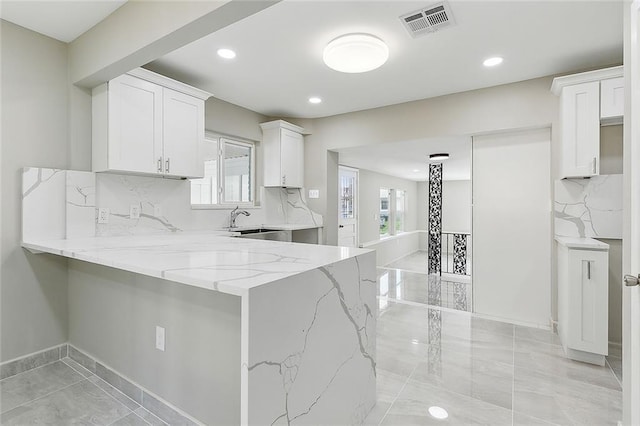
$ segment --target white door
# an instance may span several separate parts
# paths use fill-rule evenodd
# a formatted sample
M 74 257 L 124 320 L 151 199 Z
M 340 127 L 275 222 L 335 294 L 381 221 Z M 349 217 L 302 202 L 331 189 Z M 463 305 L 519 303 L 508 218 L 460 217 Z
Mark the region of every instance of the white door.
M 551 312 L 551 228 L 550 129 L 540 129 L 473 137 L 472 154 L 472 179 L 473 209 L 472 222 L 474 311 L 485 315 L 540 326 L 547 326 Z
M 625 92 L 624 141 L 624 189 L 625 193 L 623 243 L 623 273 L 637 277 L 640 272 L 640 39 L 640 0 L 636 0 L 630 3 L 625 3 L 625 18 L 629 24 L 625 36 L 625 84 L 627 88 Z M 626 425 L 640 425 L 640 286 L 624 287 L 623 296 L 623 422 Z
M 109 102 L 108 106 L 109 124 L 109 154 L 108 168 L 112 170 L 128 171 L 146 173 L 161 173 L 160 167 L 162 160 L 162 87 L 152 83 L 127 75 L 123 75 L 109 82 Z
M 338 246 L 358 247 L 358 170 L 342 166 L 339 167 L 338 212 L 338 221 L 339 225 L 338 236 Z
M 195 178 L 204 176 L 204 163 L 201 152 L 204 141 L 204 101 L 200 99 L 169 89 L 165 88 L 163 95 L 163 105 L 164 123 L 163 138 L 164 155 L 163 174 Z

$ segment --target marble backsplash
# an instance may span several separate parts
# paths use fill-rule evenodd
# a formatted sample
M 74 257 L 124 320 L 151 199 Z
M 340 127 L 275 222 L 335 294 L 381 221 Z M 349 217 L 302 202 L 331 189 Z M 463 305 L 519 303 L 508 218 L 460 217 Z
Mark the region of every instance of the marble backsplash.
M 190 203 L 190 181 L 137 176 L 60 170 L 43 168 L 24 168 L 23 173 L 23 240 L 70 238 L 95 236 L 141 235 L 207 229 L 220 229 L 228 226 L 229 214 L 233 207 L 217 209 L 192 209 Z M 302 189 L 278 188 L 261 188 L 260 207 L 247 208 L 251 215 L 238 217 L 238 226 L 249 226 L 267 224 L 303 224 L 322 226 L 322 216 L 310 210 L 305 201 Z M 98 211 L 101 207 L 109 210 L 108 224 L 97 224 Z M 135 219 L 130 218 L 131 205 L 139 206 L 140 217 Z
M 554 218 L 555 224 L 555 234 L 560 236 L 622 239 L 622 210 L 623 206 L 622 187 L 622 174 L 595 176 L 589 179 L 570 179 L 556 180 L 555 185 Z

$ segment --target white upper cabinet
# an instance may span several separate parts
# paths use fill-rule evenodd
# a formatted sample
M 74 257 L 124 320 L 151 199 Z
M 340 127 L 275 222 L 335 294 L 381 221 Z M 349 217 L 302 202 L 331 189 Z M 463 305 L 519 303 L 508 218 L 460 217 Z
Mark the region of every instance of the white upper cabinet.
M 283 187 L 302 188 L 304 184 L 304 129 L 281 120 L 277 120 L 272 122 L 262 123 L 263 139 L 262 143 L 264 163 L 264 187 Z
M 553 93 L 560 96 L 560 112 L 561 162 L 560 178 L 578 178 L 598 175 L 600 171 L 600 125 L 617 124 L 622 122 L 623 104 L 622 67 L 614 67 L 606 69 L 555 78 L 551 89 Z
M 93 89 L 92 110 L 92 160 L 94 172 L 114 172 L 184 178 L 202 177 L 204 173 L 201 152 L 204 136 L 204 101 L 212 95 L 143 69 L 136 69 Z
M 624 112 L 624 79 L 623 77 L 601 80 L 601 93 L 600 100 L 601 104 L 600 109 L 600 116 L 603 123 L 612 124 L 617 124 L 622 123 L 622 119 Z
M 599 82 L 591 82 L 564 87 L 560 99 L 561 104 L 560 108 L 562 148 L 562 177 L 583 177 L 599 175 L 599 148 L 600 144 L 599 133 Z

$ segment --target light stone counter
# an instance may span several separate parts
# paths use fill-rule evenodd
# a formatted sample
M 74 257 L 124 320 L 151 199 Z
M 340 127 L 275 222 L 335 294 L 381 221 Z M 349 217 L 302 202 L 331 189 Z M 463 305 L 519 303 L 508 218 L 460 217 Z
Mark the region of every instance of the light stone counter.
M 48 253 L 74 259 L 69 262 L 69 342 L 140 387 L 156 395 L 203 424 L 261 425 L 266 424 L 362 424 L 376 402 L 376 322 L 377 314 L 375 252 L 370 250 L 235 238 L 227 232 L 177 232 L 160 234 L 95 237 L 96 204 L 93 189 L 95 177 L 92 173 L 25 168 L 23 199 L 23 246 L 34 253 Z M 167 352 L 155 349 L 152 337 L 156 326 L 167 327 Z M 296 230 L 314 226 L 287 225 Z

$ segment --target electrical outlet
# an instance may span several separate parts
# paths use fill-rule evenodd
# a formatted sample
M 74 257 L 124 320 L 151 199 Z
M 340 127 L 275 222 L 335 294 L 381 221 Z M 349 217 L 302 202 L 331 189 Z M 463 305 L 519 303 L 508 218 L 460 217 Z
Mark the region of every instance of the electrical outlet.
M 318 199 L 320 196 L 320 191 L 317 189 L 310 189 L 308 193 L 309 198 L 312 199 Z
M 109 218 L 110 212 L 109 208 L 99 208 L 98 211 L 98 223 L 101 224 L 106 224 L 109 222 Z
M 154 208 L 153 213 L 154 217 L 161 217 L 162 215 L 162 209 L 160 204 L 156 204 L 158 205 L 154 205 Z
M 161 351 L 165 351 L 165 328 L 158 326 L 156 326 L 156 343 L 155 345 L 156 349 L 160 350 Z
M 130 206 L 130 219 L 139 219 L 140 217 L 140 205 L 138 204 L 133 204 L 131 205 Z

